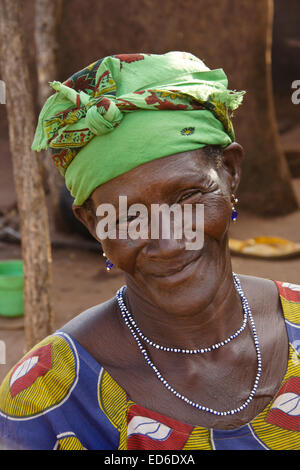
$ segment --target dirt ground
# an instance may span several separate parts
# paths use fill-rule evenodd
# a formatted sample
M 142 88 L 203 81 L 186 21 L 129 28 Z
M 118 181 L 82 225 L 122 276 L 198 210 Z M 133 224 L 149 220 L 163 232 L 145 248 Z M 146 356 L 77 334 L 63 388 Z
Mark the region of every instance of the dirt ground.
M 123 276 L 121 272 L 115 269 L 108 273 L 105 268 L 104 259 L 101 252 L 69 248 L 65 249 L 55 248 L 53 252 L 53 309 L 55 317 L 55 328 L 59 328 L 72 318 L 84 310 L 113 296 L 119 286 L 123 285 Z M 249 214 L 241 213 L 236 224 L 231 228 L 231 237 L 242 239 L 263 235 L 283 237 L 294 242 L 300 242 L 300 211 L 285 217 L 270 219 L 261 219 Z M 232 265 L 235 272 L 295 283 L 300 283 L 300 257 L 293 259 L 277 261 L 269 261 L 232 256 Z M 5 341 L 6 349 L 6 364 L 0 364 L 0 383 L 9 370 L 21 357 L 25 351 L 23 319 L 7 319 L 0 316 L 0 340 Z M 12 172 L 9 156 L 7 140 L 0 138 L 1 157 L 0 162 L 0 201 L 8 205 L 15 200 Z M 20 258 L 20 246 L 16 244 L 0 242 L 0 259 L 13 259 Z M 293 180 L 295 189 L 300 201 L 300 178 Z M 53 233 L 54 238 L 58 235 Z

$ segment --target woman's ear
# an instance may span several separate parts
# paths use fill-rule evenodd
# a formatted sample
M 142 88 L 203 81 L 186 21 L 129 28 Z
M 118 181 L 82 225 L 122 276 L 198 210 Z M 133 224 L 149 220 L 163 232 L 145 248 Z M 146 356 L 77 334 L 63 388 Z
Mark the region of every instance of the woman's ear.
M 87 208 L 84 206 L 79 206 L 73 205 L 72 208 L 74 216 L 86 227 L 94 238 L 98 241 L 100 241 L 99 240 L 96 234 L 96 216 L 94 210 L 91 208 Z
M 223 164 L 223 168 L 227 171 L 230 177 L 230 184 L 232 193 L 235 194 L 237 190 L 240 180 L 241 176 L 241 172 L 242 160 L 244 153 L 242 146 L 235 142 L 227 146 L 223 151 L 222 160 Z

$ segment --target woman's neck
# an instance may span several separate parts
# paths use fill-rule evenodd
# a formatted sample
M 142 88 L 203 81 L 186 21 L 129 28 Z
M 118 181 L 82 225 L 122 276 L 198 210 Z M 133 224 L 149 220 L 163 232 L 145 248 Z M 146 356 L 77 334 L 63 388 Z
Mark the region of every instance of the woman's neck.
M 202 347 L 206 347 L 223 340 L 230 336 L 241 327 L 243 319 L 243 313 L 241 301 L 234 285 L 231 270 L 219 280 L 214 291 L 214 295 L 210 298 L 204 298 L 200 299 L 196 291 L 195 296 L 195 305 L 201 305 L 197 311 L 196 307 L 191 315 L 187 312 L 178 315 L 166 308 L 162 309 L 153 302 L 150 298 L 146 297 L 144 291 L 130 278 L 127 279 L 127 288 L 125 298 L 126 305 L 142 332 L 150 339 L 161 345 L 192 349 Z

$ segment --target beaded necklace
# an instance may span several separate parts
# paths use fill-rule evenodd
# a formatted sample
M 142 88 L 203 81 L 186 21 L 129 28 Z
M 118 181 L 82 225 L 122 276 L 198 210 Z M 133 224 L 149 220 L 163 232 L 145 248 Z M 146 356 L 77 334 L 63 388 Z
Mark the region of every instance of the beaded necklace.
M 125 304 L 123 295 L 126 286 L 121 287 L 116 294 L 116 298 L 123 318 L 125 323 L 129 329 L 139 348 L 146 362 L 152 369 L 158 378 L 167 389 L 177 397 L 181 399 L 190 405 L 202 411 L 208 412 L 215 415 L 223 416 L 236 414 L 246 408 L 252 400 L 257 390 L 262 370 L 262 364 L 260 348 L 255 325 L 251 310 L 247 300 L 244 294 L 239 280 L 236 274 L 233 273 L 234 284 L 241 300 L 244 314 L 244 318 L 242 326 L 232 335 L 228 338 L 207 348 L 191 349 L 186 349 L 162 346 L 151 341 L 142 333 Z M 257 371 L 254 383 L 250 393 L 246 401 L 240 406 L 231 410 L 219 411 L 205 406 L 191 400 L 175 390 L 162 375 L 150 358 L 146 350 L 141 342 L 140 338 L 145 341 L 151 346 L 163 351 L 190 354 L 202 354 L 224 346 L 239 335 L 244 329 L 247 323 L 248 317 L 251 326 L 257 357 Z

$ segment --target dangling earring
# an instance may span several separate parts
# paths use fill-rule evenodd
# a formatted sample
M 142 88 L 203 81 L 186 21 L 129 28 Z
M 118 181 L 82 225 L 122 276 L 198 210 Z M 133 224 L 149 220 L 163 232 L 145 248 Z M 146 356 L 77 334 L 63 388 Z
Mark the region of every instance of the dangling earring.
M 106 267 L 106 270 L 109 271 L 111 270 L 114 265 L 113 264 L 109 259 L 106 259 L 105 263 Z M 103 253 L 103 256 L 106 257 L 105 253 Z
M 236 198 L 234 194 L 232 194 L 232 213 L 231 217 L 234 224 L 236 222 L 238 215 L 238 213 L 235 207 L 236 206 L 234 205 L 238 203 L 238 199 Z

